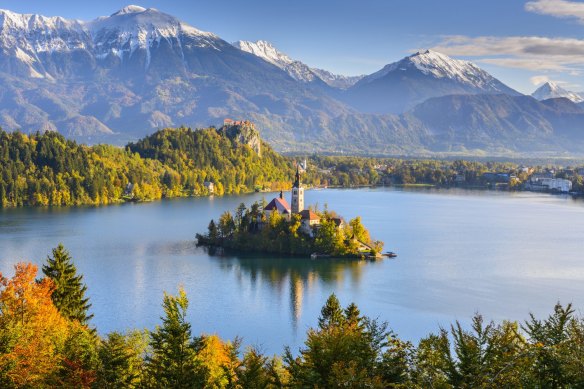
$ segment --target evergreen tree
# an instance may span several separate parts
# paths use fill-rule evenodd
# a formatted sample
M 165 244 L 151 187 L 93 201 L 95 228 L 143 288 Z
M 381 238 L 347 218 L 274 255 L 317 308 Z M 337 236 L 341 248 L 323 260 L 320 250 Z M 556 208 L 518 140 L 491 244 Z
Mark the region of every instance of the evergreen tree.
M 239 383 L 243 388 L 256 389 L 263 389 L 269 387 L 270 379 L 269 371 L 267 368 L 268 362 L 268 358 L 255 348 L 248 348 L 243 358 L 241 366 L 238 372 Z
M 153 353 L 147 359 L 150 385 L 155 388 L 191 388 L 201 386 L 201 378 L 198 373 L 196 355 L 196 349 L 191 332 L 191 326 L 186 320 L 186 311 L 188 307 L 188 301 L 185 291 L 181 288 L 177 297 L 165 294 L 163 302 L 165 317 L 161 318 L 163 322 L 151 335 L 150 345 Z
M 374 320 L 361 316 L 356 305 L 352 304 L 343 310 L 336 296 L 332 294 L 321 311 L 318 329 L 309 329 L 304 348 L 300 350 L 300 355 L 295 358 L 287 348 L 285 355 L 285 361 L 291 377 L 291 383 L 293 387 L 317 387 L 382 388 L 387 387 L 390 382 L 385 381 L 379 366 L 382 361 L 382 353 L 386 345 L 386 340 L 389 334 L 385 323 L 381 324 Z
M 216 243 L 218 238 L 218 230 L 216 225 L 213 219 L 209 222 L 208 229 L 208 238 L 211 243 Z
M 146 336 L 148 336 L 147 332 L 135 331 L 126 336 L 116 332 L 108 334 L 107 338 L 103 340 L 99 348 L 100 367 L 98 371 L 97 384 L 98 388 L 135 388 L 140 387 L 140 381 L 142 377 L 142 373 L 143 361 L 142 356 L 147 346 Z
M 66 318 L 79 321 L 82 324 L 87 325 L 89 321 L 93 316 L 87 313 L 92 304 L 88 303 L 89 299 L 84 296 L 87 288 L 82 282 L 83 275 L 77 275 L 77 271 L 68 252 L 61 243 L 58 247 L 52 250 L 53 257 L 47 257 L 47 263 L 43 266 L 42 270 L 46 277 L 52 279 L 55 285 L 55 289 L 52 295 L 53 302 L 62 315 Z
M 325 329 L 329 327 L 335 326 L 339 326 L 344 323 L 345 319 L 344 313 L 339 301 L 334 293 L 329 296 L 329 297 L 321 310 L 321 315 L 318 320 L 319 325 L 320 329 Z M 354 308 L 350 308 L 351 310 Z

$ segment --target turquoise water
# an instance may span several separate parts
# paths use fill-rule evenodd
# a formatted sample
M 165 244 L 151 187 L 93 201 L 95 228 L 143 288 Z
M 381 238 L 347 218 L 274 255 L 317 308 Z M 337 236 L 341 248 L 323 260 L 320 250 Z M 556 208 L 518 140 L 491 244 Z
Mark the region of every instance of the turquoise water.
M 315 325 L 321 306 L 331 293 L 336 293 L 344 305 L 355 301 L 364 313 L 387 321 L 400 337 L 414 341 L 458 319 L 466 324 L 477 310 L 489 319 L 525 319 L 529 313 L 548 315 L 557 301 L 574 303 L 581 314 L 584 307 L 584 202 L 565 197 L 540 194 L 442 190 L 359 189 L 355 190 L 312 190 L 306 192 L 306 203 L 330 207 L 348 219 L 360 214 L 373 238 L 385 241 L 387 250 L 396 251 L 399 258 L 375 262 L 317 260 L 263 256 L 215 257 L 194 245 L 194 234 L 205 230 L 209 220 L 243 202 L 248 204 L 265 196 L 268 201 L 276 194 L 269 194 L 169 200 L 144 204 L 56 209 L 17 209 L 0 211 L 0 271 L 11 276 L 13 264 L 19 261 L 42 263 L 51 249 L 61 242 L 68 248 L 87 284 L 95 324 L 101 333 L 132 328 L 153 328 L 160 320 L 163 291 L 174 293 L 181 284 L 190 298 L 189 317 L 195 333 L 216 333 L 226 338 L 243 337 L 245 344 L 259 345 L 268 353 L 281 352 L 285 344 L 297 348 L 302 344 L 307 328 Z

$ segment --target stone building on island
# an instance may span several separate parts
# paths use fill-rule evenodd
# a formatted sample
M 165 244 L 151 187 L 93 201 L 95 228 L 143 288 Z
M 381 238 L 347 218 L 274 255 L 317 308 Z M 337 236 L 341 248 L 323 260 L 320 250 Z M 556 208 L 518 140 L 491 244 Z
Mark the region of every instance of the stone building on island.
M 273 212 L 277 212 L 287 219 L 289 221 L 292 214 L 299 214 L 301 218 L 302 230 L 308 234 L 312 235 L 314 228 L 317 228 L 320 224 L 320 217 L 313 211 L 305 209 L 304 194 L 304 188 L 301 183 L 299 166 L 298 166 L 291 192 L 291 206 L 283 196 L 283 192 L 280 192 L 279 197 L 272 199 L 264 209 L 264 211 Z

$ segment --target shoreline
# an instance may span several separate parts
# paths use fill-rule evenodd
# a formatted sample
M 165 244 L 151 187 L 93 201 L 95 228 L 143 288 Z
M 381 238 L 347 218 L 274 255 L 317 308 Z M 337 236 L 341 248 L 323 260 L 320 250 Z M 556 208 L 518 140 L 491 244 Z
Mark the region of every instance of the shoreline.
M 539 191 L 535 191 L 520 189 L 511 190 L 505 189 L 488 188 L 477 186 L 443 186 L 432 184 L 396 184 L 392 185 L 377 185 L 333 186 L 329 185 L 325 187 L 307 187 L 306 191 L 321 190 L 338 190 L 381 189 L 435 189 L 439 191 L 458 190 L 473 192 L 516 193 L 528 193 L 539 194 L 557 197 L 558 196 L 568 196 L 575 200 L 584 199 L 584 193 Z M 264 191 L 251 191 L 218 195 L 192 195 L 163 197 L 155 199 L 139 200 L 129 200 L 121 199 L 107 203 L 95 204 L 50 205 L 29 205 L 0 207 L 0 211 L 22 209 L 42 209 L 46 210 L 59 209 L 68 209 L 99 208 L 117 205 L 118 206 L 129 204 L 145 204 L 169 200 L 186 199 L 207 198 L 218 197 L 222 198 L 227 197 L 236 197 L 250 195 L 257 193 L 278 193 L 279 190 L 268 190 Z M 290 192 L 289 188 L 283 192 Z

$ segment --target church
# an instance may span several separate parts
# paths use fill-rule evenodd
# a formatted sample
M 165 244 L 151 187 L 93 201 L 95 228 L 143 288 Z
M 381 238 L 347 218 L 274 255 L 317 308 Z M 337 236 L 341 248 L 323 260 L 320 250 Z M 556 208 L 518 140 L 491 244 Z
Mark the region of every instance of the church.
M 283 196 L 283 192 L 280 192 L 279 197 L 274 198 L 263 210 L 267 212 L 277 212 L 290 221 L 292 214 L 298 214 L 301 216 L 302 230 L 311 235 L 313 234 L 313 227 L 320 225 L 320 218 L 315 212 L 305 209 L 304 196 L 304 189 L 301 184 L 299 167 L 297 165 L 297 170 L 291 192 L 291 207 Z

